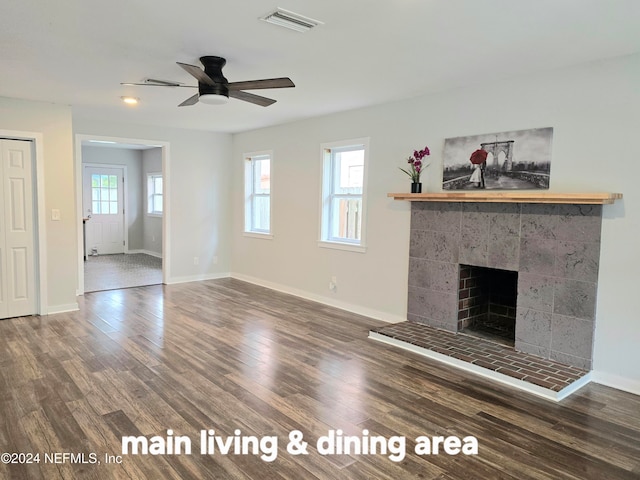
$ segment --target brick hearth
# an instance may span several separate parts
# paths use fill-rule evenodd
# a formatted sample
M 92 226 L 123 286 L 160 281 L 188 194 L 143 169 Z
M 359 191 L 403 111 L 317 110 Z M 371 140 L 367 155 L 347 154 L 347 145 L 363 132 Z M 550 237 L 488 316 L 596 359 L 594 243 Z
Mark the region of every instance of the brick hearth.
M 475 337 L 449 332 L 413 322 L 408 321 L 372 329 L 372 333 L 384 336 L 472 364 L 494 372 L 556 392 L 560 392 L 573 384 L 586 375 L 587 371 L 549 360 L 517 351 L 513 348 Z

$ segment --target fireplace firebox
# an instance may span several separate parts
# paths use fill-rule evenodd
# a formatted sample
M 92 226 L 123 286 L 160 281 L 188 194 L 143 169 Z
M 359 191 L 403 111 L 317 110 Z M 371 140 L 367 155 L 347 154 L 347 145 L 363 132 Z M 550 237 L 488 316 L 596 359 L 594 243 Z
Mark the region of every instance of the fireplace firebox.
M 515 336 L 518 273 L 513 271 L 460 264 L 460 281 L 458 295 L 459 302 L 458 313 L 458 331 L 463 333 L 477 336 L 508 345 L 514 346 Z

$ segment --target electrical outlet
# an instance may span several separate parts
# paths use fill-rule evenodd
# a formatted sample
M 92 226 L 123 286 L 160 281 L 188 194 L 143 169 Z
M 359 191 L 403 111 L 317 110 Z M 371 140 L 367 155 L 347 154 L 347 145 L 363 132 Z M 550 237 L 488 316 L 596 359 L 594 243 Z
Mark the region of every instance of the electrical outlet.
M 336 276 L 332 276 L 330 281 L 329 284 L 329 289 L 330 291 L 335 293 L 337 290 L 337 278 Z
M 193 259 L 194 265 L 199 265 L 199 257 L 194 257 Z

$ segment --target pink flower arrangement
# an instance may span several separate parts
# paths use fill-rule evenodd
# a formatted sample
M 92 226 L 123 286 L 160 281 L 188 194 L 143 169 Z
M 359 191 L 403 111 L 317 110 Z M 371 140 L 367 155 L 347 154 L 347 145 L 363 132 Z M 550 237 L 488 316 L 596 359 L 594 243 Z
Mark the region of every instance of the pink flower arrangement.
M 407 162 L 410 166 L 408 170 L 406 169 L 400 168 L 403 172 L 410 176 L 413 183 L 419 183 L 422 170 L 430 165 L 423 165 L 423 158 L 431 154 L 429 149 L 426 145 L 423 150 L 414 150 L 413 156 L 408 157 Z

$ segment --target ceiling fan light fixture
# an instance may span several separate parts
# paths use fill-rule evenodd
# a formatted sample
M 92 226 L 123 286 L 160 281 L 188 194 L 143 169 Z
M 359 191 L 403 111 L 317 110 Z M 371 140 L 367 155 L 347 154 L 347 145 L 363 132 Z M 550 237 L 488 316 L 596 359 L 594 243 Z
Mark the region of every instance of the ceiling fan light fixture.
M 204 93 L 199 95 L 198 101 L 206 104 L 213 105 L 222 105 L 228 103 L 229 99 L 227 96 L 219 94 L 208 93 Z
M 278 7 L 277 9 L 262 17 L 260 17 L 260 20 L 276 25 L 291 29 L 300 32 L 305 32 L 324 23 Z

